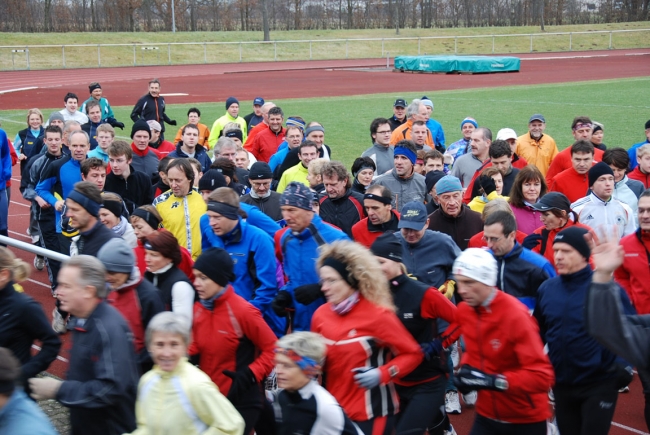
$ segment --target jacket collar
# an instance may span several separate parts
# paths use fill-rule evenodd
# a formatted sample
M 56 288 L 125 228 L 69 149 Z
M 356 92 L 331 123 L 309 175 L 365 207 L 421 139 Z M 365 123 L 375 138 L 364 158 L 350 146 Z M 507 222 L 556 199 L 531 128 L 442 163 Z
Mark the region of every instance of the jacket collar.
M 398 231 L 399 218 L 397 212 L 391 209 L 391 217 L 389 221 L 377 225 L 373 224 L 368 218 L 367 225 L 368 231 L 373 232 L 379 232 L 383 233 L 389 231 Z
M 591 282 L 591 277 L 593 273 L 591 267 L 588 263 L 585 268 L 571 274 L 561 274 L 560 276 L 562 281 L 567 283 L 572 282 L 576 282 L 578 285 Z
M 145 157 L 146 156 L 152 151 L 149 146 L 143 151 L 139 150 L 135 144 L 136 143 L 132 142 L 131 146 L 133 153 L 141 157 Z
M 241 241 L 243 231 L 242 218 L 238 216 L 238 221 L 234 228 L 229 232 L 222 236 L 218 236 L 224 241 L 224 244 L 233 243 L 237 243 Z

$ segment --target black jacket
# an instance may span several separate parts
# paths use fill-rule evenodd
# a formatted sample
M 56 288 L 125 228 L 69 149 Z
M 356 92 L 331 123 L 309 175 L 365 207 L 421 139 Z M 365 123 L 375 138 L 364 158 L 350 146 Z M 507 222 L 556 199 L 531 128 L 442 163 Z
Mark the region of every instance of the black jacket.
M 463 203 L 460 214 L 456 217 L 452 217 L 448 215 L 440 208 L 429 216 L 430 221 L 429 225 L 429 229 L 447 234 L 453 239 L 461 250 L 467 249 L 470 238 L 483 230 L 483 222 L 480 214 L 470 209 Z
M 119 238 L 119 236 L 103 224 L 98 220 L 94 227 L 85 232 L 80 232 L 80 237 L 77 243 L 78 251 L 78 255 L 88 255 L 96 257 L 99 251 L 105 243 L 114 238 Z
M 325 221 L 338 227 L 352 239 L 352 226 L 362 219 L 366 217 L 365 210 L 363 204 L 363 195 L 348 189 L 342 197 L 332 200 L 327 196 L 320 199 L 320 217 Z
M 271 191 L 271 194 L 265 198 L 253 198 L 250 193 L 243 196 L 239 199 L 243 202 L 257 207 L 265 214 L 275 221 L 283 219 L 281 211 L 280 202 L 281 194 Z
M 388 119 L 391 129 L 391 131 L 395 130 L 398 127 L 406 122 L 407 119 L 406 115 L 402 121 L 398 120 L 394 115 L 389 118 Z
M 130 116 L 133 122 L 135 122 L 139 119 L 144 119 L 145 121 L 154 120 L 160 123 L 161 127 L 161 133 L 164 133 L 165 129 L 165 123 L 172 125 L 172 120 L 165 114 L 165 102 L 164 97 L 161 96 L 154 98 L 148 92 L 138 100 L 132 111 Z
M 55 214 L 53 207 L 41 208 L 34 200 L 37 195 L 35 188 L 38 183 L 42 180 L 45 174 L 47 174 L 49 165 L 54 162 L 62 158 L 63 154 L 55 156 L 46 151 L 44 154 L 35 155 L 28 160 L 23 177 L 21 178 L 20 189 L 24 199 L 32 201 L 32 206 L 36 219 L 42 219 L 53 218 Z
M 120 195 L 126 204 L 128 213 L 131 214 L 138 207 L 143 205 L 152 203 L 154 198 L 151 186 L 151 181 L 147 174 L 137 171 L 130 165 L 131 172 L 127 180 L 121 176 L 115 175 L 112 171 L 107 175 L 104 190 L 108 192 L 112 192 Z
M 70 420 L 72 428 L 72 435 L 119 435 L 132 432 L 136 428 L 135 413 L 135 401 L 137 392 L 138 372 L 132 333 L 126 321 L 118 311 L 105 302 L 100 302 L 82 326 L 75 326 L 67 379 L 61 385 L 56 396 L 57 400 L 70 409 Z
M 31 298 L 23 293 L 19 293 L 14 290 L 13 282 L 9 282 L 0 292 L 0 347 L 9 348 L 21 364 L 21 372 L 20 379 L 24 386 L 27 387 L 26 380 L 47 369 L 58 353 L 61 346 L 61 341 L 51 327 L 41 306 Z M 41 349 L 35 356 L 31 357 L 31 347 L 35 340 L 39 340 Z

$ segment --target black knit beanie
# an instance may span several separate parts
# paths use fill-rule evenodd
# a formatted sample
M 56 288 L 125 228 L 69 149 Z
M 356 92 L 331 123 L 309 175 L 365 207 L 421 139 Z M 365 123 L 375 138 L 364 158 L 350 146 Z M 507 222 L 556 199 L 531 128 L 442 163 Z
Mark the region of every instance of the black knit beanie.
M 194 269 L 198 270 L 220 286 L 225 287 L 236 278 L 233 271 L 234 266 L 231 257 L 224 249 L 218 248 L 211 248 L 203 251 L 197 259 L 193 266 Z
M 591 254 L 591 250 L 587 242 L 584 237 L 588 232 L 586 229 L 576 226 L 572 226 L 559 232 L 554 239 L 553 244 L 558 243 L 566 243 L 575 249 L 588 261 Z
M 610 175 L 614 176 L 613 171 L 609 165 L 603 162 L 600 162 L 590 168 L 588 174 L 589 187 L 593 186 L 593 185 L 598 179 L 600 177 L 604 175 Z

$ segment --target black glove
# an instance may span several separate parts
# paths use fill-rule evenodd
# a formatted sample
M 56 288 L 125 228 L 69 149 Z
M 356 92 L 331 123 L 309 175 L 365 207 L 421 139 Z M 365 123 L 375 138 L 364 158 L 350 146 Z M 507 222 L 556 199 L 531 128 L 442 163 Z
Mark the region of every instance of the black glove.
M 121 122 L 115 122 L 114 126 L 119 128 L 123 130 L 125 126 L 125 124 Z
M 440 339 L 434 339 L 432 341 L 420 344 L 422 350 L 426 361 L 430 361 L 434 357 L 439 356 L 443 352 L 443 348 L 442 343 Z
M 478 180 L 479 184 L 483 190 L 485 194 L 486 198 L 489 194 L 496 191 L 496 185 L 492 177 L 484 175 L 481 175 Z
M 324 296 L 321 289 L 321 285 L 318 283 L 314 284 L 309 284 L 300 286 L 294 289 L 294 296 L 296 301 L 304 305 L 307 305 L 315 301 L 319 298 Z
M 229 391 L 227 397 L 231 402 L 237 402 L 247 390 L 257 382 L 252 372 L 249 367 L 247 367 L 239 371 L 233 372 L 235 371 L 224 370 L 223 374 L 232 379 L 232 383 Z
M 493 375 L 487 374 L 480 370 L 468 365 L 462 365 L 457 375 L 454 376 L 454 384 L 462 394 L 466 394 L 471 391 L 484 390 L 488 390 L 503 391 L 507 390 L 508 386 L 506 379 L 501 375 Z
M 271 304 L 271 307 L 277 316 L 282 317 L 286 317 L 287 313 L 287 310 L 293 307 L 293 299 L 291 295 L 288 291 L 284 290 L 280 290 L 276 295 Z
M 175 120 L 170 120 L 168 124 L 174 126 L 178 125 L 177 124 L 177 121 Z
M 531 250 L 538 246 L 541 243 L 543 239 L 542 235 L 538 234 L 530 234 L 523 239 L 522 246 L 525 248 Z

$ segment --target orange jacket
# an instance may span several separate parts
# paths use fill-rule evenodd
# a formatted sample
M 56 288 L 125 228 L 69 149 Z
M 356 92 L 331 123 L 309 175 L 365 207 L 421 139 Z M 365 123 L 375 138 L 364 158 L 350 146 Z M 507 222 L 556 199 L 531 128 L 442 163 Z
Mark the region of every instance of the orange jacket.
M 544 352 L 538 325 L 528 312 L 528 308 L 514 297 L 496 289 L 496 295 L 487 308 L 482 306 L 477 308 L 471 307 L 464 302 L 458 304 L 457 321 L 461 326 L 466 348 L 461 360 L 461 365 L 468 364 L 489 374 L 499 374 L 504 376 L 508 383 L 508 390 L 504 392 L 485 390 L 479 391 L 475 410 L 481 416 L 500 421 L 519 424 L 545 421 L 550 415 L 548 400 L 548 391 L 554 383 L 554 371 L 547 356 Z
M 406 122 L 395 129 L 392 134 L 390 141 L 390 145 L 396 145 L 399 141 L 404 140 L 411 140 L 411 132 L 413 124 L 413 120 L 407 120 Z M 427 138 L 425 144 L 435 150 L 435 145 L 430 130 L 427 129 Z

